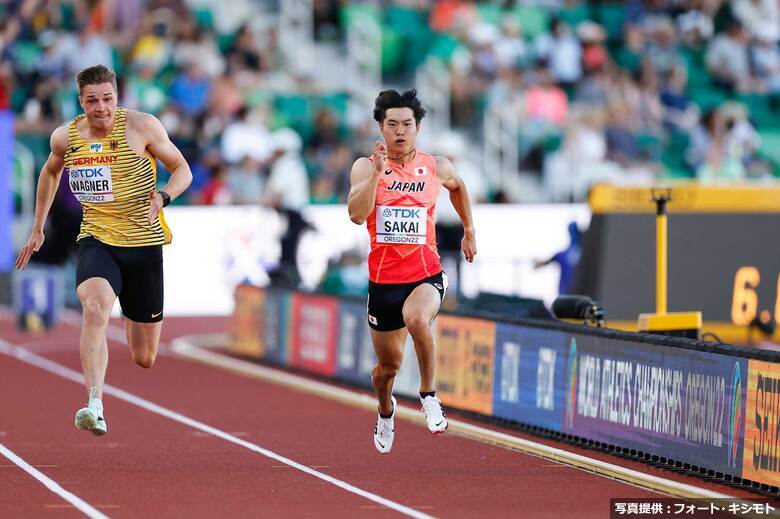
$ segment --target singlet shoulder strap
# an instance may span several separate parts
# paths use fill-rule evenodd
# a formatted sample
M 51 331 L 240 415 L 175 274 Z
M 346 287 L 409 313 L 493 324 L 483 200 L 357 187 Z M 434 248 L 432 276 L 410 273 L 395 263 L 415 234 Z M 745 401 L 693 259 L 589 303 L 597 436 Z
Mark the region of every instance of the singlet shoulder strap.
M 73 141 L 75 139 L 81 139 L 80 133 L 79 133 L 76 125 L 79 120 L 85 117 L 85 114 L 80 114 L 72 119 L 69 125 L 68 130 L 69 141 Z
M 126 129 L 127 109 L 122 107 L 117 107 L 114 125 L 113 130 L 111 134 L 111 138 L 115 139 L 120 138 L 125 138 L 126 134 Z

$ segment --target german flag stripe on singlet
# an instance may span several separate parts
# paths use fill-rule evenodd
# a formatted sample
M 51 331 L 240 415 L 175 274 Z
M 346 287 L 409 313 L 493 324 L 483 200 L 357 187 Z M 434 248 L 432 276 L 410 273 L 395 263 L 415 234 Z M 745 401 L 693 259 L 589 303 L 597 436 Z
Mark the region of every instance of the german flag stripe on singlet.
M 85 140 L 77 129 L 76 124 L 84 115 L 77 116 L 69 126 L 64 172 L 67 176 L 71 190 L 82 205 L 83 213 L 81 227 L 77 240 L 91 236 L 106 244 L 127 247 L 167 244 L 171 242 L 172 236 L 161 211 L 154 224 L 149 224 L 150 195 L 156 188 L 156 163 L 153 158 L 139 154 L 132 150 L 127 141 L 127 109 L 116 108 L 114 127 L 109 135 L 100 140 Z

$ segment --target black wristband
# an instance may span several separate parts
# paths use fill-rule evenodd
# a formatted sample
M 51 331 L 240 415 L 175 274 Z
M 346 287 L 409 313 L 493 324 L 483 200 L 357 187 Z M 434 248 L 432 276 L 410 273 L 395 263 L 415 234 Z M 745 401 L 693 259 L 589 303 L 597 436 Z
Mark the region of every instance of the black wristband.
M 171 200 L 170 195 L 164 191 L 158 191 L 161 196 L 163 200 L 163 207 L 167 207 L 170 204 Z

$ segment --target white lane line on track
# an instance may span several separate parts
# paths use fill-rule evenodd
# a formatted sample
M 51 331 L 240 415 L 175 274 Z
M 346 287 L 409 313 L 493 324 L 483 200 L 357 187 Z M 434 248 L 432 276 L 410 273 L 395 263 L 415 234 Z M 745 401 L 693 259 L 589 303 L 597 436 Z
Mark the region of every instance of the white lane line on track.
M 105 384 L 104 393 L 161 416 L 209 434 L 272 459 L 352 493 L 396 511 L 407 516 L 417 519 L 433 519 L 433 517 L 408 507 L 359 488 L 321 472 L 315 470 L 269 450 L 176 412 L 144 399 L 121 389 Z M 84 380 L 82 374 L 31 352 L 0 339 L 0 353 L 34 366 L 76 383 L 83 384 Z
M 638 471 L 489 429 L 448 417 L 449 430 L 466 438 L 492 444 L 555 461 L 564 465 L 581 469 L 642 488 L 651 489 L 679 497 L 729 499 L 735 498 L 725 494 L 643 473 Z M 171 341 L 171 350 L 177 355 L 227 370 L 354 406 L 374 411 L 376 407 L 376 399 L 372 396 L 328 384 L 218 353 L 208 349 L 209 344 L 224 344 L 225 336 L 217 333 L 202 336 L 181 337 Z M 424 423 L 420 412 L 399 404 L 396 416 L 409 421 L 420 424 Z
M 64 489 L 56 482 L 35 468 L 2 444 L 0 442 L 0 455 L 4 456 L 44 485 L 48 489 L 69 503 L 74 507 L 92 519 L 108 519 L 108 517 L 74 494 Z

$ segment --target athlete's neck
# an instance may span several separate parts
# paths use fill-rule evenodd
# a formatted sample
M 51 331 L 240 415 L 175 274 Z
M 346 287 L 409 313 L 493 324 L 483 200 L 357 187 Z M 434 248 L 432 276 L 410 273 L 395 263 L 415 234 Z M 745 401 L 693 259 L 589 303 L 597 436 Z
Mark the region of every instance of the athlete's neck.
M 105 124 L 100 123 L 96 124 L 92 123 L 87 119 L 83 131 L 85 139 L 102 139 L 108 136 L 113 131 L 116 119 L 116 114 L 113 114 Z
M 409 151 L 405 152 L 401 151 L 388 151 L 388 160 L 403 165 L 410 163 L 416 155 L 416 148 L 412 147 Z

